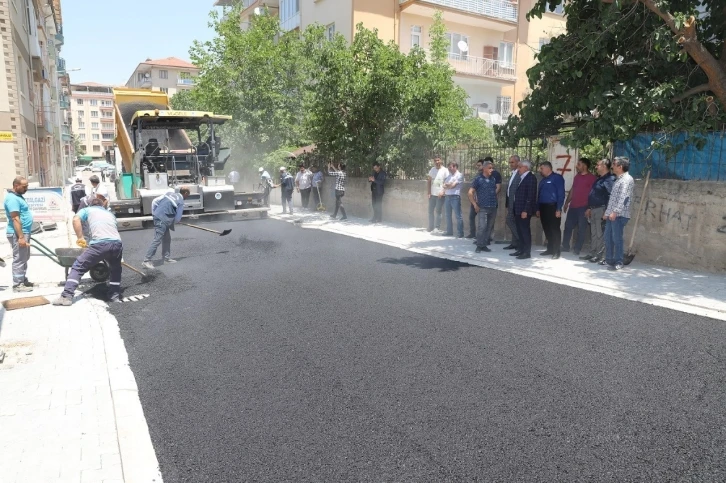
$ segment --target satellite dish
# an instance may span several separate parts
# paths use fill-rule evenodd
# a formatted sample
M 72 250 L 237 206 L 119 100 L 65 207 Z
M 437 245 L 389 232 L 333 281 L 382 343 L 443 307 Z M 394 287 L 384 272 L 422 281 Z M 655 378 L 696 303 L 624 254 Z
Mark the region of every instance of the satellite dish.
M 261 11 L 260 7 L 255 7 L 253 11 L 254 15 L 258 16 L 261 15 L 262 9 Z
M 464 53 L 466 53 L 467 52 L 469 48 L 467 42 L 460 40 L 457 45 L 460 51 Z

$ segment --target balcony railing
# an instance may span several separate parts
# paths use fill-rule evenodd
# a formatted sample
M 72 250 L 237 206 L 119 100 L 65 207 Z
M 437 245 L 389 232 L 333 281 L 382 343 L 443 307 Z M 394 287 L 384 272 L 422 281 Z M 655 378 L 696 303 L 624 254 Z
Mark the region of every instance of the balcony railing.
M 70 103 L 68 99 L 66 98 L 62 98 L 60 99 L 59 100 L 59 108 L 62 110 L 69 110 L 70 108 Z
M 433 4 L 468 13 L 486 16 L 512 22 L 518 22 L 518 5 L 516 1 L 504 0 L 423 0 L 424 3 Z M 403 4 L 410 3 L 412 0 L 399 0 L 399 4 Z M 414 2 L 419 4 L 418 0 Z
M 59 75 L 62 75 L 66 73 L 66 63 L 65 59 L 61 58 L 57 58 L 57 71 Z
M 299 10 L 297 13 L 290 17 L 280 22 L 281 30 L 286 31 L 291 31 L 297 28 L 300 28 L 301 22 L 301 16 Z
M 465 57 L 460 54 L 449 53 L 449 62 L 457 73 L 485 77 L 507 80 L 516 80 L 516 64 L 499 60 L 489 59 L 467 55 Z
M 196 83 L 194 78 L 185 78 L 179 77 L 177 80 L 177 85 L 192 86 Z

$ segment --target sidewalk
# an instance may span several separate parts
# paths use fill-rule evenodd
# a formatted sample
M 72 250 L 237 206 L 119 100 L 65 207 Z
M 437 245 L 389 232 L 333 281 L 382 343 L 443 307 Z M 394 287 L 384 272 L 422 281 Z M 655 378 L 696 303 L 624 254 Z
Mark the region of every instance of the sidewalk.
M 573 253 L 563 253 L 561 259 L 554 260 L 536 255 L 545 248 L 536 246 L 531 260 L 514 260 L 500 243 L 492 245 L 492 252 L 476 254 L 472 240 L 432 235 L 424 229 L 392 224 L 373 225 L 363 219 L 351 217 L 345 222 L 330 220 L 330 213 L 298 212 L 294 215 L 281 215 L 281 205 L 274 205 L 269 217 L 292 222 L 304 228 L 321 230 L 384 244 L 413 252 L 457 261 L 631 300 L 726 321 L 726 275 L 694 272 L 638 263 L 637 259 L 622 271 L 614 272 L 603 267 L 579 260 Z
M 8 311 L 0 307 L 0 349 L 7 354 L 0 366 L 0 483 L 23 482 L 161 482 L 161 477 L 141 406 L 134 377 L 129 367 L 127 355 L 115 318 L 109 314 L 105 303 L 82 296 L 78 293 L 72 307 L 55 307 L 51 305 Z M 0 269 L 0 300 L 41 295 L 52 301 L 63 289 L 57 284 L 64 280 L 64 269 L 32 249 L 27 278 L 38 285 L 33 292 L 20 294 L 12 293 L 11 257 L 9 244 L 1 243 L 0 254 L 7 262 L 7 267 Z M 60 223 L 57 230 L 33 236 L 51 249 L 69 246 L 68 225 Z

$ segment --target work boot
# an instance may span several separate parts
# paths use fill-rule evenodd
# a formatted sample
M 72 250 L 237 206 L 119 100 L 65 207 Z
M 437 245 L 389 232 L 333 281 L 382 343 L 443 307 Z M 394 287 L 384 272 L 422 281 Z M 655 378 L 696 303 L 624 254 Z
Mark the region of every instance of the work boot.
M 23 283 L 24 286 L 32 288 L 36 286 L 26 278 Z
M 72 304 L 72 299 L 65 297 L 62 296 L 58 298 L 54 300 L 53 299 L 52 305 L 59 306 L 71 306 Z
M 31 286 L 27 286 L 22 282 L 13 286 L 13 292 L 16 293 L 24 293 L 33 291 L 33 287 Z
M 177 260 L 170 258 L 168 258 L 164 260 L 164 263 L 171 263 L 169 264 L 177 263 Z
M 122 301 L 119 295 L 117 294 L 112 296 L 111 295 L 109 302 L 112 303 L 121 303 Z
M 155 268 L 152 262 L 150 261 L 145 261 L 142 263 L 142 267 L 149 270 L 154 270 Z

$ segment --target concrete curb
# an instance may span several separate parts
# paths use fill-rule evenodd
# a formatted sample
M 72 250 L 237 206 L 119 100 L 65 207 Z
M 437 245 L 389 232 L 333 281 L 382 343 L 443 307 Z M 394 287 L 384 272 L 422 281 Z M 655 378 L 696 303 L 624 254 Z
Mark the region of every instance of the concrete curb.
M 361 239 L 402 249 L 411 252 L 469 264 L 558 284 L 599 293 L 603 293 L 603 287 L 590 283 L 581 282 L 535 272 L 523 267 L 511 268 L 487 261 L 484 257 L 470 257 L 463 255 L 452 255 L 442 250 L 414 248 L 407 244 L 379 238 L 350 233 L 324 221 L 320 222 L 305 223 L 305 220 L 283 217 L 271 213 L 270 218 L 294 224 L 303 228 L 320 230 Z M 653 294 L 638 293 L 608 288 L 607 294 L 615 297 L 670 309 L 700 316 L 726 321 L 726 312 L 686 302 L 676 301 Z
M 123 474 L 125 483 L 134 483 L 163 482 L 158 462 L 142 407 L 135 378 L 130 368 L 127 354 L 117 321 L 108 311 L 106 304 L 99 301 L 87 299 L 92 306 L 102 330 L 109 382 L 113 404 Z

